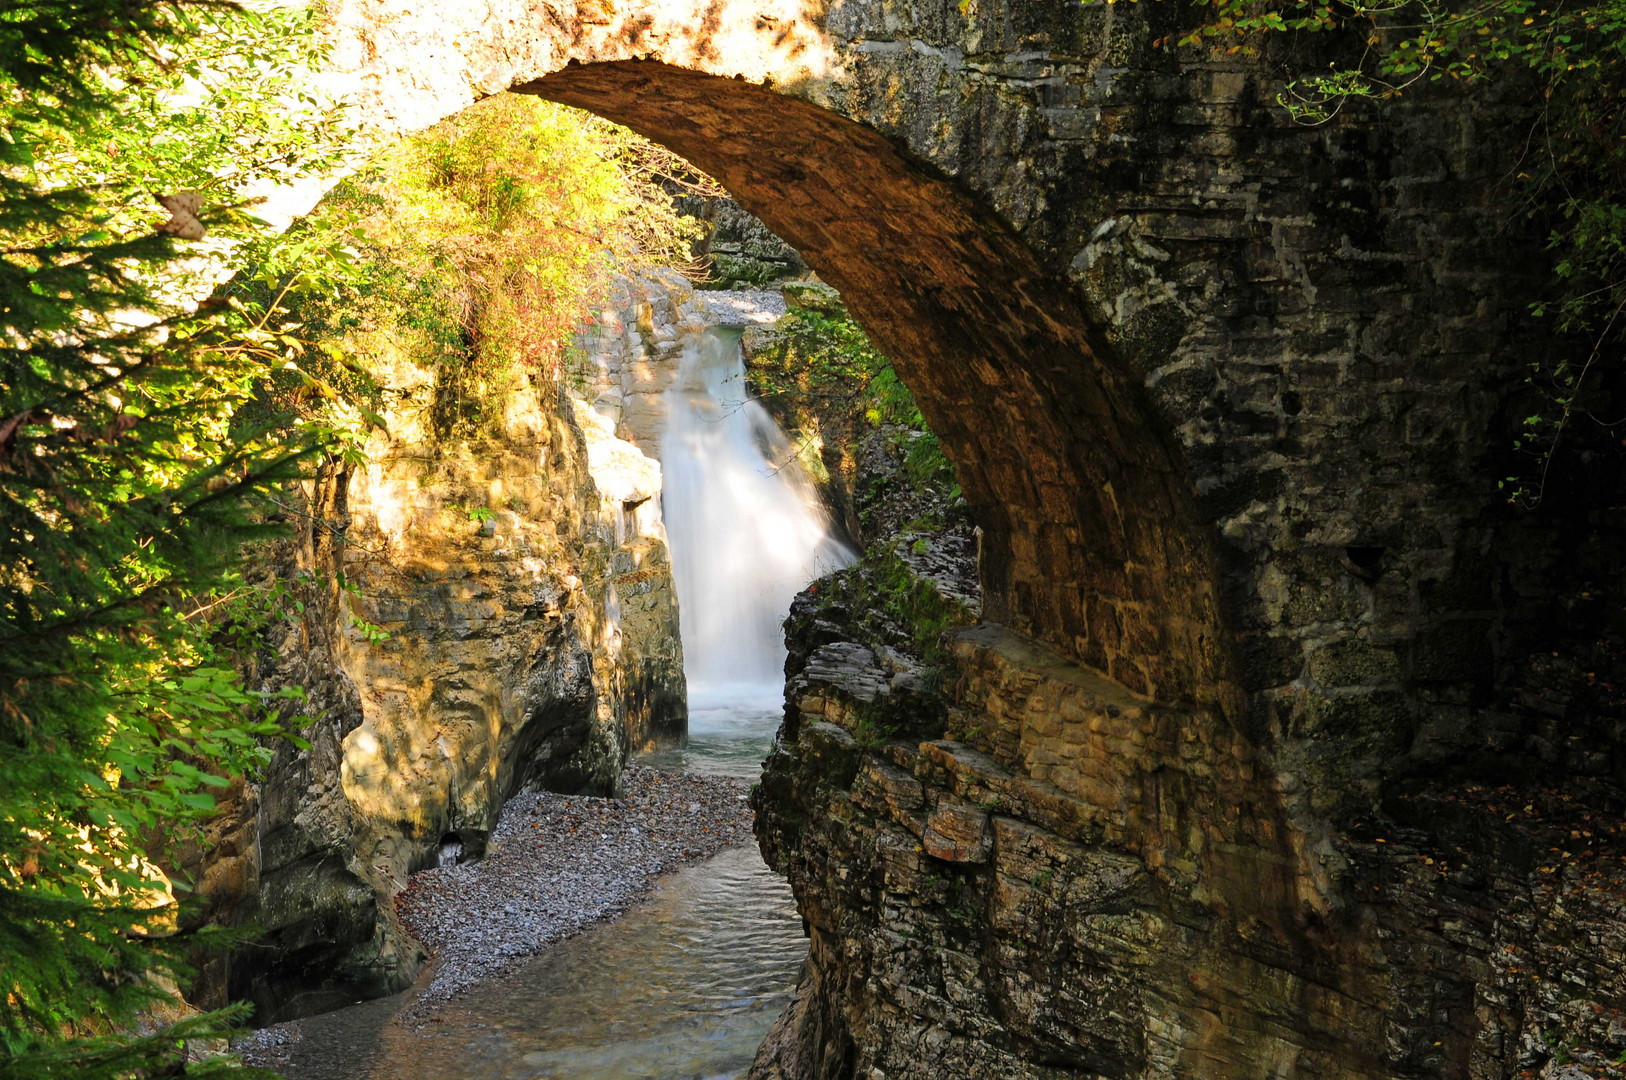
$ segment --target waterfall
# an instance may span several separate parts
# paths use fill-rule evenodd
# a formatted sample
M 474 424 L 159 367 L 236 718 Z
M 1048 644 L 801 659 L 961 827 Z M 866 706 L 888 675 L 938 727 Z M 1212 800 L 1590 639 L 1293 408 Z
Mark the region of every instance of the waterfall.
M 691 731 L 719 709 L 732 713 L 746 704 L 778 714 L 782 703 L 785 652 L 782 625 L 794 595 L 818 576 L 853 563 L 855 554 L 828 535 L 828 520 L 787 439 L 761 404 L 749 398 L 738 331 L 711 329 L 683 348 L 676 378 L 666 393 L 666 427 L 660 443 L 663 478 L 662 510 L 672 555 L 690 703 Z

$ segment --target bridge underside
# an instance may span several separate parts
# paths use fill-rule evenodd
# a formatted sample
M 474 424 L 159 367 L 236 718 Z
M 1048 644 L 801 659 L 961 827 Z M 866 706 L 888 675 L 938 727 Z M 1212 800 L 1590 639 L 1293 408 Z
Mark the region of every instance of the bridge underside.
M 984 530 L 983 571 L 987 617 L 1032 632 L 1149 697 L 1217 702 L 1231 675 L 1217 605 L 1212 552 L 1191 488 L 1168 439 L 1150 423 L 1139 392 L 1092 339 L 1079 304 L 1065 284 L 1044 272 L 1027 246 L 961 190 L 874 130 L 762 86 L 647 61 L 577 64 L 515 88 L 603 115 L 677 151 L 723 183 L 739 202 L 793 245 L 838 290 L 880 348 L 892 358 L 954 463 L 975 518 Z
M 824 1080 L 905 1036 L 888 1077 L 933 1075 L 918 1051 L 948 1029 L 986 1033 L 993 1058 L 935 1058 L 936 1075 L 1511 1077 L 1557 1001 L 1626 1010 L 1618 965 L 1575 990 L 1547 880 L 1501 856 L 1522 842 L 1461 801 L 1400 798 L 1400 779 L 1486 753 L 1494 664 L 1528 645 L 1565 561 L 1560 527 L 1505 516 L 1489 467 L 1512 373 L 1552 344 L 1520 336 L 1518 320 L 1540 263 L 1491 221 L 1511 122 L 1501 105 L 1416 96 L 1372 124 L 1356 117 L 1307 133 L 1270 112 L 1269 72 L 1241 61 L 1189 62 L 1152 46 L 1181 14 L 1167 5 L 984 4 L 911 7 L 847 0 L 808 20 L 799 0 L 726 0 L 646 14 L 596 0 L 563 23 L 527 0 L 495 0 L 433 26 L 361 16 L 391 84 L 419 88 L 443 73 L 412 70 L 414 33 L 461 59 L 408 128 L 510 87 L 596 112 L 670 147 L 715 177 L 833 284 L 906 381 L 955 464 L 983 537 L 987 629 L 956 644 L 962 710 L 999 739 L 865 751 L 840 735 L 845 715 L 833 692 L 797 703 L 761 806 L 765 848 L 791 875 L 816 938 L 798 1054 Z M 983 829 L 960 862 L 927 853 L 930 822 Z M 1539 717 L 1505 738 L 1517 771 L 1551 733 Z M 1626 744 L 1617 730 L 1584 765 L 1626 781 Z M 1413 817 L 1406 835 L 1359 832 L 1378 810 Z M 1619 941 L 1621 920 L 1596 903 L 1597 939 Z M 1026 1012 L 1053 1026 L 1016 1030 Z M 1503 919 L 1515 902 L 1538 917 Z

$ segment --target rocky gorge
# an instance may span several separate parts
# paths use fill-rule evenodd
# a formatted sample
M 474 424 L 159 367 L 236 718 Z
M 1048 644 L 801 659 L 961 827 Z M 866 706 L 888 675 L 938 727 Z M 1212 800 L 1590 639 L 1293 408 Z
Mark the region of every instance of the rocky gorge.
M 210 963 L 195 996 L 202 1002 L 247 996 L 265 1024 L 410 987 L 432 955 L 440 958 L 430 996 L 487 977 L 505 962 L 613 914 L 641 893 L 651 872 L 712 854 L 727 834 L 714 813 L 689 823 L 679 807 L 660 858 L 603 853 L 572 869 L 592 880 L 633 882 L 631 892 L 595 885 L 546 919 L 547 933 L 527 946 L 473 946 L 449 969 L 444 939 L 462 932 L 443 917 L 431 933 L 405 912 L 422 907 L 407 888 L 424 872 L 486 862 L 504 808 L 523 793 L 561 793 L 591 799 L 623 796 L 632 756 L 683 745 L 688 727 L 682 636 L 662 507 L 661 439 L 680 360 L 718 327 L 772 326 L 787 310 L 779 292 L 703 292 L 674 272 L 652 268 L 616 280 L 596 321 L 579 335 L 579 357 L 564 380 L 521 370 L 487 401 L 487 426 L 446 431 L 434 424 L 441 380 L 401 356 L 374 357 L 375 373 L 393 401 L 357 463 L 333 463 L 283 505 L 298 537 L 264 549 L 258 580 L 269 595 L 292 598 L 245 659 L 258 688 L 301 687 L 306 747 L 282 746 L 257 785 L 236 787 L 212 826 L 211 844 L 189 865 L 212 920 L 255 927 L 253 945 Z M 493 898 L 517 888 L 513 874 L 499 875 Z M 723 781 L 719 799 L 745 798 Z M 710 805 L 716 783 L 695 793 Z
M 434 26 L 389 3 L 336 6 L 371 108 L 405 126 L 511 88 L 621 119 L 698 161 L 801 253 L 891 358 L 956 468 L 961 497 L 923 505 L 868 484 L 900 444 L 842 441 L 840 417 L 787 407 L 781 425 L 809 437 L 810 467 L 848 538 L 886 549 L 806 591 L 791 607 L 786 719 L 752 803 L 762 852 L 790 880 L 812 947 L 796 996 L 752 1068 L 756 1077 L 1598 1077 L 1618 1072 L 1626 1031 L 1619 841 L 1626 744 L 1603 627 L 1616 585 L 1616 519 L 1593 498 L 1517 514 L 1496 491 L 1503 437 L 1520 405 L 1508 373 L 1556 347 L 1520 319 L 1540 243 L 1496 225 L 1491 205 L 1514 105 L 1438 92 L 1307 134 L 1272 112 L 1269 59 L 1168 60 L 1153 44 L 1182 28 L 1177 14 L 1016 6 L 721 5 L 728 18 L 608 3 L 558 19 L 543 5 L 497 3 Z M 774 365 L 777 300 L 749 292 L 712 299 L 660 275 L 625 281 L 558 408 L 515 405 L 514 471 L 467 459 L 425 495 L 404 461 L 315 490 L 289 568 L 344 567 L 360 598 L 323 579 L 322 608 L 265 656 L 264 685 L 299 682 L 324 714 L 310 752 L 281 751 L 265 787 L 221 823 L 220 902 L 287 932 L 269 976 L 298 991 L 341 941 L 343 994 L 396 987 L 418 961 L 386 902 L 416 868 L 483 844 L 501 800 L 527 783 L 609 793 L 628 750 L 676 733 L 681 667 L 645 461 L 662 441 L 670 358 L 717 318 L 737 328 L 758 372 Z M 404 538 L 412 522 L 434 553 L 409 583 L 361 557 Z M 588 487 L 595 452 L 621 476 Z M 441 607 L 414 622 L 422 590 Z
M 978 536 L 953 495 L 898 482 L 907 432 L 848 438 L 851 402 L 811 401 L 781 417 L 827 467 L 826 499 L 872 547 L 868 558 L 802 594 L 791 608 L 786 721 L 751 801 L 763 854 L 793 885 L 812 945 L 794 1001 L 761 1048 L 752 1077 L 987 1075 L 1253 1076 L 1261 1040 L 1320 1075 L 1383 1076 L 1433 1071 L 1456 1055 L 1476 1062 L 1470 1075 L 1608 1076 L 1626 1028 L 1608 1003 L 1617 992 L 1619 827 L 1595 801 L 1558 788 L 1445 781 L 1410 786 L 1312 857 L 1323 878 L 1292 886 L 1305 863 L 1280 804 L 1252 783 L 1262 765 L 1245 740 L 1203 741 L 1192 717 L 1130 693 L 1050 648 L 979 621 Z M 593 483 L 587 498 L 599 517 L 598 605 L 617 597 L 619 641 L 583 654 L 575 697 L 549 666 L 542 701 L 572 703 L 550 714 L 527 706 L 506 724 L 544 723 L 542 739 L 471 724 L 440 758 L 483 763 L 488 780 L 423 767 L 420 790 L 394 758 L 379 776 L 394 803 L 372 804 L 348 754 L 336 761 L 352 832 L 328 841 L 329 869 L 364 835 L 378 866 L 408 868 L 376 886 L 356 872 L 343 907 L 318 908 L 303 941 L 326 964 L 347 917 L 357 964 L 323 985 L 289 960 L 254 972 L 295 1010 L 402 987 L 422 963 L 391 902 L 412 873 L 455 847 L 477 855 L 495 824 L 495 809 L 521 787 L 612 793 L 627 753 L 661 738 L 634 702 L 653 700 L 645 684 L 593 696 L 594 679 L 660 655 L 682 679 L 669 577 L 621 579 L 664 564 L 648 450 L 658 454 L 677 357 L 716 324 L 743 327 L 754 372 L 784 363 L 796 311 L 832 302 L 816 285 L 769 293 L 701 293 L 675 275 L 652 272 L 620 282 L 553 421 Z M 506 571 L 532 527 L 517 512 L 492 524 L 467 517 L 471 493 L 493 501 L 489 466 L 484 485 L 458 488 L 454 533 L 484 575 Z M 1570 711 L 1530 690 L 1495 727 L 1500 752 L 1516 760 Z M 405 636 L 411 617 L 375 600 L 385 577 L 354 566 L 363 597 L 338 593 L 355 618 Z M 273 866 L 253 903 L 282 894 L 309 917 L 312 881 Z M 1335 880 L 1360 899 L 1304 918 L 1293 889 L 1319 891 Z M 1378 976 L 1324 953 L 1332 932 L 1362 935 Z M 1606 779 L 1610 764 L 1573 733 L 1555 761 Z M 454 603 L 485 600 L 472 591 L 443 601 L 472 657 L 490 654 Z M 366 474 L 350 482 L 348 508 L 396 505 Z M 407 744 L 442 705 L 423 704 L 394 729 Z M 653 596 L 654 622 L 627 621 L 625 596 Z M 486 803 L 425 800 L 465 783 Z M 335 816 L 332 802 L 290 814 L 300 823 Z M 534 704 L 539 683 L 530 678 L 505 691 Z M 1341 1025 L 1311 1040 L 1298 1033 L 1332 1017 Z M 1240 935 L 1215 910 L 1258 921 Z M 391 732 L 388 712 L 351 730 Z M 533 648 L 540 659 L 560 648 L 558 630 Z M 379 524 L 349 534 L 389 544 Z M 418 826 L 400 807 L 430 802 Z M 311 524 L 305 550 L 318 551 L 323 532 Z M 538 412 L 518 405 L 504 413 L 531 422 Z M 1219 992 L 1231 1003 L 1217 1015 L 1206 1002 Z M 357 670 L 375 684 L 380 658 Z M 1350 1051 L 1351 1027 L 1368 1050 Z M 396 587 L 415 596 L 422 578 Z
M 257 792 L 247 792 L 212 852 L 199 889 L 224 917 L 258 925 L 266 933 L 257 949 L 234 960 L 225 988 L 257 998 L 272 1018 L 408 986 L 424 957 L 394 916 L 393 898 L 416 869 L 480 855 L 504 801 L 526 786 L 604 794 L 615 792 L 629 751 L 681 739 L 684 729 L 684 684 L 668 558 L 658 514 L 659 468 L 576 403 L 522 377 L 503 399 L 500 426 L 483 440 L 445 445 L 423 423 L 434 379 L 405 365 L 390 373 L 401 402 L 361 468 L 333 467 L 322 473 L 294 514 L 300 539 L 266 552 L 266 570 L 299 590 L 301 612 L 268 626 L 252 675 L 262 687 L 295 684 L 307 691 L 309 749 L 281 748 Z

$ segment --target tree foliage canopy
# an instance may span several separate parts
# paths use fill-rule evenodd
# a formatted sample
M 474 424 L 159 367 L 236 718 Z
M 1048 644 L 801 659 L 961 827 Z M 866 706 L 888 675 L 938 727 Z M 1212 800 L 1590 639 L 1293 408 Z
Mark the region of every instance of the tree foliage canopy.
M 188 1046 L 241 1014 L 200 1017 L 146 1038 L 125 1034 L 137 1012 L 169 997 L 158 975 L 179 973 L 198 936 L 179 929 L 172 883 L 157 869 L 167 847 L 215 807 L 213 793 L 267 758 L 264 740 L 284 733 L 270 704 L 245 691 L 201 616 L 234 596 L 233 550 L 267 531 L 265 497 L 322 447 L 321 432 L 309 429 L 251 430 L 237 415 L 269 373 L 297 363 L 297 343 L 251 304 L 222 301 L 181 309 L 197 261 L 179 235 L 243 240 L 262 230 L 247 205 L 254 186 L 329 165 L 337 155 L 338 117 L 295 90 L 297 73 L 319 58 L 308 16 L 289 12 L 256 13 L 221 3 L 16 0 L 0 12 L 0 1003 L 0 1077 L 205 1076 L 236 1069 L 231 1059 L 187 1063 Z
M 402 335 L 455 389 L 524 363 L 559 375 L 562 355 L 619 260 L 683 262 L 696 226 L 673 211 L 669 190 L 711 182 L 627 130 L 533 99 L 497 98 L 388 152 L 291 233 L 278 236 L 252 215 L 257 190 L 338 164 L 349 137 L 338 111 L 301 90 L 303 74 L 323 60 L 312 16 L 301 11 L 196 0 L 13 0 L 0 14 L 0 1079 L 208 1076 L 238 1071 L 232 1058 L 199 1056 L 196 1048 L 242 1018 L 240 1010 L 182 1020 L 151 1036 L 131 1033 L 176 1006 L 169 978 L 185 976 L 185 957 L 211 936 L 177 914 L 189 885 L 162 872 L 166 853 L 215 809 L 215 795 L 267 761 L 297 704 L 247 692 L 234 669 L 232 626 L 252 626 L 279 597 L 250 589 L 236 571 L 240 545 L 277 532 L 281 490 L 319 456 L 357 458 L 382 420 L 372 354 L 385 336 Z M 240 275 L 197 308 L 186 300 L 232 269 Z
M 391 359 L 402 359 L 435 375 L 434 427 L 443 437 L 480 432 L 508 379 L 529 371 L 546 387 L 565 377 L 577 335 L 592 324 L 617 269 L 634 264 L 688 266 L 699 225 L 674 207 L 672 190 L 719 190 L 680 158 L 627 130 L 590 114 L 525 95 L 491 97 L 419 134 L 401 140 L 333 189 L 319 208 L 287 236 L 268 240 L 255 249 L 252 272 L 242 280 L 243 296 L 283 307 L 317 348 L 305 366 L 336 392 L 334 396 L 366 409 L 384 409 L 391 390 L 379 380 Z M 332 251 L 342 243 L 347 270 L 325 290 L 296 287 L 308 250 Z M 305 389 L 297 379 L 280 378 L 270 384 L 266 401 L 280 414 L 304 412 Z

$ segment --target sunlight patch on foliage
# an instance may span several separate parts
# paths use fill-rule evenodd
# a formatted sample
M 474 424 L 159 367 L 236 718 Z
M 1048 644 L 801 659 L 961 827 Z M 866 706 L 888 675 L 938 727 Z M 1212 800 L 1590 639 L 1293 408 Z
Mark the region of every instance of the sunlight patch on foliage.
M 628 264 L 687 266 L 699 223 L 673 209 L 673 190 L 713 190 L 714 184 L 675 156 L 627 130 L 582 112 L 519 94 L 493 97 L 394 147 L 333 191 L 313 217 L 261 253 L 256 296 L 282 289 L 295 261 L 282 256 L 287 244 L 347 248 L 348 271 L 334 290 L 295 289 L 285 300 L 290 315 L 322 351 L 309 364 L 343 399 L 370 410 L 383 408 L 375 376 L 381 359 L 395 354 L 437 374 L 436 428 L 444 435 L 480 430 L 511 380 L 529 371 L 556 385 L 568 367 L 575 338 L 605 299 L 615 270 Z M 315 399 L 300 387 L 282 379 L 272 394 L 283 408 L 297 408 Z

